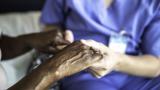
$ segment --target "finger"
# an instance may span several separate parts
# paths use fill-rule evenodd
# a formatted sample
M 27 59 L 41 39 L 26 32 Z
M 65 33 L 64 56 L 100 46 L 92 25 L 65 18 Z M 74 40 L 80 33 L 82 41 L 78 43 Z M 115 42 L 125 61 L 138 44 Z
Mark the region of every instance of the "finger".
M 47 51 L 50 53 L 54 53 L 53 54 L 59 51 L 58 49 L 51 46 L 49 46 Z
M 90 50 L 81 50 L 79 51 L 81 52 L 76 55 L 80 58 L 76 59 L 75 59 L 71 62 L 74 63 L 78 63 L 75 65 L 79 65 L 81 68 L 82 66 L 85 67 L 92 66 L 93 64 L 100 61 L 102 57 L 101 54 L 94 52 L 96 51 Z M 79 50 L 78 48 L 77 50 Z
M 110 50 L 108 47 L 103 44 L 99 42 L 97 42 L 93 40 L 81 40 L 82 44 L 83 42 L 84 44 L 97 49 L 104 53 L 108 53 Z
M 68 45 L 59 45 L 55 47 L 59 50 L 61 50 L 67 46 Z
M 87 58 L 85 60 L 84 58 L 84 63 L 85 61 L 86 65 L 91 66 L 96 63 L 100 61 L 103 57 L 104 56 L 100 55 L 102 54 L 95 51 L 90 50 L 90 51 Z
M 54 43 L 52 44 L 55 45 L 66 45 L 70 44 L 70 42 L 66 40 L 62 39 L 64 38 L 61 38 L 57 39 L 58 40 Z
M 53 46 L 47 46 L 49 47 L 44 47 L 37 50 L 44 53 L 53 54 L 59 51 L 60 50 L 56 50 L 58 49 L 51 47 Z
M 81 41 L 82 43 L 91 47 L 98 47 L 96 48 L 100 47 L 98 45 L 98 41 L 97 43 L 93 40 L 86 40 L 82 39 Z
M 66 30 L 65 33 L 64 37 L 65 39 L 66 40 L 70 42 L 71 44 L 74 40 L 73 32 L 69 30 Z
M 75 51 L 80 50 L 88 50 L 90 47 L 84 44 L 79 41 L 74 41 L 74 42 L 68 45 L 67 47 L 71 49 L 69 50 L 77 50 Z
M 72 66 L 74 63 L 75 67 L 76 69 L 77 67 L 77 71 L 81 71 L 90 67 L 91 65 L 92 64 L 98 61 L 99 58 L 97 57 L 96 59 L 88 58 L 91 56 L 88 54 L 84 54 L 86 55 L 82 55 L 79 59 L 75 59 L 75 61 L 72 61 Z

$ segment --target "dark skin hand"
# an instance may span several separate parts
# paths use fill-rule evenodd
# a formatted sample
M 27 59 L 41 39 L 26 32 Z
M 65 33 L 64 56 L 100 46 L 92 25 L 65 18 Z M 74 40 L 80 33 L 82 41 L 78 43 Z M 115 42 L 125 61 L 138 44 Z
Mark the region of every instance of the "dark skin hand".
M 61 49 L 57 47 L 60 45 L 65 45 L 65 46 L 71 43 L 67 42 L 69 41 L 64 40 L 63 33 L 60 29 L 55 29 L 53 30 L 52 30 L 44 32 L 35 33 L 23 35 L 16 37 L 11 37 L 3 35 L 1 36 L 0 41 L 0 47 L 2 51 L 2 60 L 10 59 L 25 53 L 28 51 L 29 51 L 34 48 L 37 49 L 42 52 L 49 53 L 54 53 Z
M 92 48 L 88 46 L 81 42 L 74 42 L 59 52 L 53 57 L 42 64 L 21 80 L 16 84 L 7 90 L 43 90 L 48 90 L 49 87 L 55 82 L 65 77 L 73 74 L 85 69 L 89 67 L 93 64 L 100 61 L 101 60 L 103 56 L 99 51 Z

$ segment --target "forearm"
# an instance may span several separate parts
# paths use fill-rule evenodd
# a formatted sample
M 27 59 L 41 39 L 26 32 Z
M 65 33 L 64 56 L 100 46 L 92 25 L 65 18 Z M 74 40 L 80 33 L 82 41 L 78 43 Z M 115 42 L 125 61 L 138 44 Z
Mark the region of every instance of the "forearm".
M 118 71 L 124 72 L 130 74 L 139 76 L 152 77 L 158 76 L 160 72 L 159 73 L 160 69 L 159 71 L 160 67 L 160 63 L 159 59 L 153 56 L 149 55 L 135 56 L 123 55 L 119 55 L 120 62 L 117 64 L 116 69 Z
M 157 58 L 153 56 L 149 55 L 134 56 L 128 55 L 117 53 L 113 51 L 107 47 L 103 44 L 102 43 L 98 43 L 92 40 L 88 40 L 88 41 L 83 42 L 87 44 L 87 45 L 97 49 L 100 50 L 103 55 L 103 57 L 102 61 L 93 65 L 92 65 L 91 69 L 99 75 L 100 77 L 105 75 L 111 71 L 114 70 L 118 71 L 123 72 L 134 75 L 148 77 L 155 77 L 159 75 L 160 75 L 160 58 Z
M 59 52 L 53 57 L 49 60 L 47 60 L 31 73 L 24 78 L 15 85 L 8 90 L 22 90 L 20 89 L 27 90 L 47 90 L 50 86 L 50 85 L 59 80 L 67 76 L 69 76 L 76 73 L 81 71 L 89 67 L 94 63 L 100 61 L 102 57 L 102 54 L 96 50 L 85 45 L 84 43 L 80 42 L 75 42 L 65 48 Z
M 19 55 L 23 54 L 32 49 L 33 48 L 28 47 L 26 43 L 24 42 L 26 41 L 17 37 L 11 37 L 2 35 L 0 39 L 0 48 L 2 52 L 2 60 L 13 58 Z
M 20 89 L 27 90 L 48 90 L 51 85 L 59 79 L 57 75 L 55 74 L 57 73 L 51 73 L 50 70 L 52 70 L 52 72 L 56 72 L 56 70 L 52 69 L 53 68 L 54 68 L 54 64 L 53 66 L 51 69 L 51 67 L 47 67 L 49 66 L 45 64 L 50 64 L 48 63 L 49 62 L 45 63 L 41 65 L 36 69 L 34 70 L 29 74 L 13 86 L 8 89 L 9 90 L 22 90 Z

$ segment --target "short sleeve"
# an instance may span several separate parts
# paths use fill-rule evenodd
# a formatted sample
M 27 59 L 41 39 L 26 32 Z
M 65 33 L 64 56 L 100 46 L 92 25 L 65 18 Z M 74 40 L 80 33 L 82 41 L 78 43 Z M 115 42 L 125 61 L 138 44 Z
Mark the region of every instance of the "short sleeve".
M 160 10 L 158 13 L 151 22 L 148 26 L 146 30 L 144 32 L 142 39 L 142 47 L 141 45 L 142 49 L 142 52 L 145 54 L 149 54 L 160 57 Z
M 44 24 L 53 24 L 62 23 L 63 21 L 63 16 L 64 18 L 63 13 L 63 6 L 64 8 L 63 4 L 63 0 L 47 0 L 43 8 L 42 13 L 40 20 L 41 23 Z

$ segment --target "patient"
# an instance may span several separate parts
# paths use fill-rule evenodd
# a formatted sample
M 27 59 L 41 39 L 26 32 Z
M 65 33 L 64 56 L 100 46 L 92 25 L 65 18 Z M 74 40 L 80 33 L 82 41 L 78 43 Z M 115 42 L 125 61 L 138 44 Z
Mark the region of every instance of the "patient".
M 47 60 L 37 68 L 21 80 L 16 84 L 10 88 L 8 89 L 11 90 L 21 90 L 19 89 L 28 90 L 45 90 L 49 88 L 51 84 L 52 84 L 58 80 L 70 75 L 71 75 L 85 69 L 89 67 L 93 64 L 101 60 L 102 56 L 101 52 L 98 50 L 92 48 L 81 41 L 77 42 L 75 42 L 71 44 L 69 40 L 67 40 L 67 32 L 61 32 L 60 30 L 54 29 L 55 30 L 45 32 L 23 35 L 16 37 L 11 37 L 3 35 L 1 36 L 0 41 L 0 46 L 2 54 L 2 60 L 13 58 L 22 54 L 34 48 L 39 50 L 40 51 L 49 53 L 53 53 L 57 52 L 54 56 Z M 61 46 L 68 46 L 61 50 L 60 50 L 59 46 L 63 45 Z M 1 75 L 5 74 L 2 72 L 1 72 L 0 76 Z M 3 82 L 1 82 L 2 86 Z M 3 89 L 5 88 L 0 88 Z

